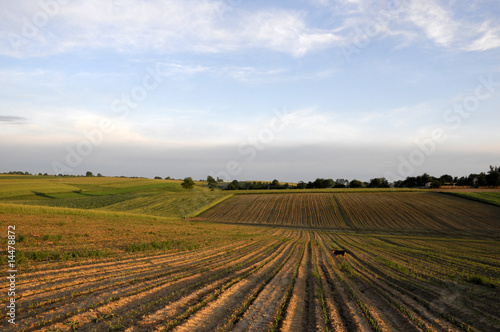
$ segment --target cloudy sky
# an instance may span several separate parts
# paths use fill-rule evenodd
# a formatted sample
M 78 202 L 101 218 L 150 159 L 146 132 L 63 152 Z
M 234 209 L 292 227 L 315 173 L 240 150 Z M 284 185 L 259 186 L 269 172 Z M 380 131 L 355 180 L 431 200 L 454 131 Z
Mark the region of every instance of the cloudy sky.
M 0 0 L 0 172 L 16 170 L 54 174 L 83 174 L 88 170 L 108 175 L 206 178 L 208 174 L 231 180 L 255 180 L 310 181 L 318 177 L 368 180 L 383 175 L 391 180 L 422 174 L 459 176 L 487 170 L 490 165 L 500 165 L 500 3 L 496 0 L 457 1 L 421 0 L 292 0 L 288 1 L 232 0 L 156 0 L 16 1 Z

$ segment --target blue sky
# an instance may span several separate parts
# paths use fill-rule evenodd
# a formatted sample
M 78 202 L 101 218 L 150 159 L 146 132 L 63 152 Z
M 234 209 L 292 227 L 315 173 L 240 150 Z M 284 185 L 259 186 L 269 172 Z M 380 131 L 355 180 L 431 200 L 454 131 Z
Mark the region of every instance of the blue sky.
M 256 180 L 309 181 L 318 177 L 368 180 L 381 175 L 393 180 L 426 173 L 437 176 L 447 173 L 457 176 L 488 170 L 489 165 L 500 165 L 500 3 L 495 0 L 469 1 L 365 1 L 361 0 L 341 1 L 318 0 L 276 1 L 214 0 L 208 1 L 170 0 L 80 1 L 46 0 L 42 1 L 0 1 L 0 134 L 1 172 L 13 170 L 48 173 L 83 174 L 88 170 L 111 175 L 207 178 L 208 173 L 229 180 Z

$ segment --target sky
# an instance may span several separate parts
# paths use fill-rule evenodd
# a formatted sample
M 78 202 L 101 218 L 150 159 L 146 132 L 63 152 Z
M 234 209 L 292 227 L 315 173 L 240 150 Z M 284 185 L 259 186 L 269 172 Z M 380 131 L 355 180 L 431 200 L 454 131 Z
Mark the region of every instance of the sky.
M 489 170 L 490 165 L 500 165 L 500 2 L 496 0 L 461 1 L 417 0 L 290 0 L 286 1 L 236 0 L 100 0 L 72 1 L 64 0 L 16 1 L 0 0 L 0 172 L 19 170 L 37 173 L 82 175 L 89 171 L 107 176 L 131 176 L 205 179 L 208 174 L 225 180 L 308 181 L 320 178 L 369 180 L 380 176 L 392 181 L 422 174 L 460 176 Z

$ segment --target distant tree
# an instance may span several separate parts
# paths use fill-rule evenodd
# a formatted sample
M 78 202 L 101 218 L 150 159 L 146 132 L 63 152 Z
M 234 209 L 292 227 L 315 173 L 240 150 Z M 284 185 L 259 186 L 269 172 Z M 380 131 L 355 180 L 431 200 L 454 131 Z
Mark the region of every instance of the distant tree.
M 211 191 L 214 191 L 217 185 L 217 181 L 211 176 L 210 175 L 207 177 L 208 187 Z
M 496 167 L 490 166 L 490 169 L 487 175 L 486 174 L 487 185 L 490 186 L 500 186 L 500 167 Z
M 480 187 L 487 186 L 488 184 L 487 177 L 485 173 L 483 172 L 481 172 L 478 176 L 477 186 Z
M 454 178 L 454 183 L 459 186 L 472 186 L 473 184 L 473 180 L 475 176 L 471 178 L 462 176 L 462 177 L 459 178 L 457 177 Z
M 241 185 L 240 184 L 237 180 L 233 180 L 226 188 L 226 190 L 239 190 L 241 189 Z
M 333 179 L 326 179 L 324 182 L 325 188 L 334 188 L 336 183 L 335 182 Z
M 349 185 L 349 181 L 346 179 L 338 179 L 335 181 L 335 185 L 334 188 L 345 188 Z
M 433 180 L 431 184 L 431 188 L 436 189 L 441 188 L 442 184 L 441 181 L 437 180 Z
M 416 177 L 416 183 L 415 187 L 424 187 L 428 182 L 432 182 L 434 179 L 429 174 L 425 173 L 424 174 Z
M 404 186 L 404 181 L 402 180 L 396 180 L 398 181 L 394 181 L 393 186 L 396 188 L 403 188 Z
M 297 184 L 297 189 L 305 189 L 306 187 L 306 183 L 302 182 L 304 181 L 299 181 Z
M 276 179 L 274 179 L 271 183 L 269 187 L 269 189 L 281 189 L 281 186 L 278 180 Z
M 186 177 L 181 184 L 181 185 L 184 189 L 191 190 L 194 186 L 195 184 L 192 178 L 190 177 Z
M 368 183 L 368 187 L 373 188 L 388 188 L 389 186 L 387 179 L 383 178 L 373 178 L 375 179 L 371 179 L 369 185 Z
M 241 189 L 241 185 L 240 184 L 237 180 L 233 180 L 231 183 L 237 188 L 235 189 L 239 189 L 237 190 Z
M 159 176 L 155 176 L 154 179 L 163 179 Z
M 353 180 L 349 183 L 349 187 L 352 188 L 362 188 L 363 186 L 363 182 L 362 182 L 358 180 L 355 179 Z
M 92 172 L 91 171 L 87 171 L 86 173 L 86 177 L 93 177 L 94 176 Z
M 407 177 L 403 182 L 403 187 L 412 188 L 416 187 L 418 186 L 417 182 L 417 178 L 415 177 Z
M 260 181 L 258 182 L 253 181 L 255 182 L 247 183 L 247 189 L 260 190 L 270 189 L 270 184 L 268 183 L 264 183 Z
M 442 175 L 439 179 L 439 180 L 442 184 L 449 183 L 455 183 L 459 181 L 454 181 L 454 179 L 451 175 L 445 174 L 446 175 Z
M 99 174 L 98 172 L 97 177 L 103 177 L 103 176 L 100 172 Z
M 335 182 L 331 179 L 328 179 L 318 178 L 313 182 L 311 183 L 310 181 L 308 184 L 308 188 L 322 189 L 323 188 L 332 188 L 335 186 Z

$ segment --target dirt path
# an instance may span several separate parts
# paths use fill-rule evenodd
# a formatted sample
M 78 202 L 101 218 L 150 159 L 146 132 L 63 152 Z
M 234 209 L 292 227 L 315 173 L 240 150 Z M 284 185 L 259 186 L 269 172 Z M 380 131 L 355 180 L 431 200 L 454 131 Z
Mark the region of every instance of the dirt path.
M 268 330 L 272 327 L 280 305 L 284 298 L 285 291 L 292 280 L 293 270 L 301 258 L 301 253 L 304 247 L 303 245 L 294 247 L 294 252 L 288 261 L 264 288 L 236 325 L 232 330 L 236 332 L 255 331 L 263 331 Z
M 297 278 L 281 330 L 285 332 L 306 331 L 314 331 L 316 326 L 313 312 L 314 296 L 314 286 L 311 273 L 312 269 L 312 255 L 310 239 L 308 239 L 302 262 L 299 269 Z

